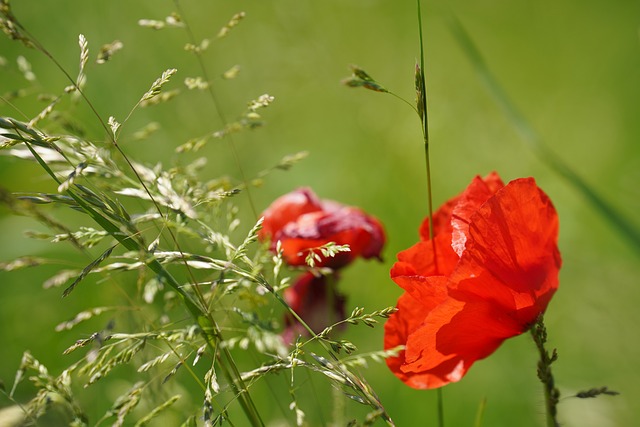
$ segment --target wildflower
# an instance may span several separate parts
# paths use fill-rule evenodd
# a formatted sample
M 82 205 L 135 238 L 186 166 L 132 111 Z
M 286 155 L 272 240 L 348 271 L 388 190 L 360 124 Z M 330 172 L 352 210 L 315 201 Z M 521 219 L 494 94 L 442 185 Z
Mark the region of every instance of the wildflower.
M 304 272 L 293 285 L 285 290 L 283 296 L 288 305 L 293 309 L 316 334 L 321 332 L 327 327 L 340 320 L 345 318 L 345 296 L 339 293 L 336 286 L 338 279 L 337 273 L 317 276 L 310 272 Z M 308 335 L 308 331 L 288 313 L 285 317 L 285 328 L 282 334 L 283 340 L 288 343 L 293 342 L 298 335 Z
M 516 179 L 505 186 L 497 174 L 493 173 L 483 179 L 477 176 L 461 195 L 446 202 L 435 214 L 433 220 L 433 240 L 429 240 L 429 225 L 426 219 L 420 228 L 421 242 L 398 254 L 398 260 L 391 269 L 391 278 L 406 291 L 398 300 L 398 310 L 385 325 L 384 347 L 388 349 L 404 344 L 405 348 L 398 356 L 386 360 L 391 371 L 410 387 L 421 389 L 436 388 L 461 379 L 475 362 L 490 355 L 507 339 L 527 331 L 546 308 L 558 285 L 558 276 L 561 260 L 557 245 L 558 221 L 557 214 L 547 195 L 538 188 L 533 178 Z
M 332 242 L 338 245 L 349 245 L 349 251 L 336 253 L 333 257 L 318 253 L 316 267 L 327 267 L 335 269 L 345 266 L 359 256 L 366 258 L 380 258 L 380 253 L 385 241 L 385 235 L 381 223 L 375 218 L 354 207 L 345 206 L 334 201 L 320 200 L 309 188 L 301 188 L 278 198 L 263 214 L 264 218 L 263 227 L 258 236 L 263 240 L 271 238 L 271 250 L 275 251 L 277 242 L 280 241 L 285 261 L 291 266 L 303 266 L 310 251 L 318 252 L 320 248 Z

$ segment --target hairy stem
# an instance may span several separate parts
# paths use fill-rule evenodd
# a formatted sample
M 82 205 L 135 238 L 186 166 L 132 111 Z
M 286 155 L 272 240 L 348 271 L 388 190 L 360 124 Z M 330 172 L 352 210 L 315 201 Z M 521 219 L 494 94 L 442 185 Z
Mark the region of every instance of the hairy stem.
M 559 390 L 555 387 L 555 383 L 551 368 L 552 363 L 557 360 L 557 353 L 555 348 L 550 355 L 545 346 L 547 338 L 547 334 L 542 315 L 540 315 L 531 330 L 532 336 L 540 355 L 540 360 L 538 361 L 537 374 L 543 385 L 545 401 L 546 415 L 546 423 L 547 427 L 559 427 L 560 425 L 557 420 L 557 406 L 560 396 Z

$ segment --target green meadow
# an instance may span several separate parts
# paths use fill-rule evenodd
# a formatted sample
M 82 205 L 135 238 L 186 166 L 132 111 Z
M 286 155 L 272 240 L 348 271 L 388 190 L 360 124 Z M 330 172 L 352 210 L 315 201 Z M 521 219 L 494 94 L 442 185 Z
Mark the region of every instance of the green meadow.
M 204 181 L 219 178 L 250 186 L 233 197 L 240 223 L 232 235 L 240 243 L 265 208 L 278 196 L 300 187 L 311 187 L 320 197 L 359 207 L 380 219 L 388 235 L 382 262 L 360 259 L 343 271 L 339 290 L 348 295 L 347 312 L 362 306 L 369 312 L 394 305 L 402 290 L 388 277 L 397 253 L 418 241 L 418 227 L 427 214 L 427 189 L 421 123 L 412 106 L 415 100 L 414 70 L 420 56 L 416 4 L 412 1 L 351 0 L 185 1 L 88 2 L 79 0 L 26 2 L 12 1 L 13 14 L 74 79 L 81 54 L 77 37 L 82 33 L 90 44 L 84 92 L 103 122 L 112 116 L 122 123 L 140 98 L 166 69 L 178 69 L 163 91 L 180 91 L 169 101 L 135 110 L 123 126 L 118 144 L 129 159 L 149 167 L 183 165 L 203 156 L 207 162 L 198 173 Z M 422 2 L 433 202 L 436 207 L 463 190 L 474 176 L 497 171 L 505 181 L 531 175 L 552 200 L 560 216 L 559 245 L 563 260 L 559 288 L 545 315 L 550 348 L 557 348 L 559 358 L 552 368 L 562 397 L 558 407 L 560 424 L 567 427 L 612 427 L 637 425 L 640 414 L 640 341 L 637 329 L 640 325 L 640 119 L 640 2 L 627 0 L 550 2 L 454 0 Z M 138 290 L 135 275 L 90 275 L 65 299 L 61 287 L 43 290 L 43 283 L 62 269 L 82 269 L 103 251 L 80 252 L 68 243 L 28 237 L 49 230 L 31 217 L 15 214 L 0 204 L 0 264 L 25 256 L 53 259 L 55 263 L 13 271 L 0 271 L 0 378 L 8 394 L 26 349 L 55 375 L 87 354 L 84 349 L 62 355 L 73 343 L 107 327 L 125 333 L 132 323 L 141 328 L 132 297 Z M 537 353 L 529 333 L 506 341 L 493 355 L 477 363 L 461 381 L 443 388 L 445 426 L 545 426 L 542 389 L 536 374 Z M 70 83 L 49 57 L 5 36 L 0 37 L 0 115 L 27 122 L 47 106 L 38 94 L 61 94 Z M 383 362 L 370 361 L 359 369 L 397 426 L 437 425 L 436 391 L 412 390 L 396 378 Z M 302 374 L 297 397 L 309 425 L 345 425 L 352 419 L 363 420 L 370 408 L 343 397 L 321 376 Z M 137 365 L 123 365 L 92 386 L 73 385 L 93 426 L 138 376 Z M 294 425 L 286 372 L 259 381 L 249 390 L 267 426 Z M 18 193 L 56 193 L 56 186 L 38 164 L 0 152 L 0 189 Z M 108 147 L 108 133 L 85 101 L 67 95 L 56 108 L 61 122 L 98 146 Z M 210 134 L 242 116 L 249 102 L 266 93 L 274 97 L 273 104 L 259 111 L 264 125 L 210 140 L 197 153 L 176 153 L 176 148 L 195 137 Z M 155 425 L 178 425 L 202 403 L 202 389 L 185 368 L 170 381 L 183 397 Z M 382 350 L 383 318 L 376 327 L 350 326 L 342 336 L 364 353 Z M 396 96 L 342 85 L 355 63 Z M 123 307 L 129 314 L 101 314 L 69 330 L 57 332 L 54 328 L 82 311 L 97 306 Z M 42 206 L 43 211 L 69 226 L 92 226 L 87 217 L 62 206 Z M 189 27 L 146 28 L 137 24 L 140 19 L 163 20 L 177 10 Z M 123 47 L 105 64 L 95 63 L 101 46 L 119 39 Z M 590 399 L 572 398 L 577 392 L 604 386 L 621 394 Z M 484 60 L 480 61 L 454 32 L 459 21 Z M 248 352 L 235 352 L 240 370 L 252 370 L 259 362 Z M 26 403 L 36 391 L 25 381 L 14 391 L 15 402 Z M 288 170 L 270 170 L 285 157 L 299 153 L 307 155 Z M 241 10 L 246 15 L 224 38 L 215 38 L 219 30 Z M 208 80 L 211 90 L 188 89 L 183 82 L 192 76 Z M 238 404 L 229 407 L 231 425 L 248 425 Z M 183 47 L 206 38 L 212 41 L 199 57 Z M 35 77 L 30 82 L 18 65 L 18 56 L 28 62 Z M 147 139 L 138 139 L 134 134 L 153 122 L 157 129 Z M 0 393 L 0 408 L 16 404 Z M 238 72 L 231 80 L 223 75 L 232 68 Z M 487 69 L 498 86 L 487 85 Z M 168 399 L 159 389 L 158 403 Z M 279 307 L 273 320 L 282 321 Z M 483 406 L 480 424 L 475 418 Z

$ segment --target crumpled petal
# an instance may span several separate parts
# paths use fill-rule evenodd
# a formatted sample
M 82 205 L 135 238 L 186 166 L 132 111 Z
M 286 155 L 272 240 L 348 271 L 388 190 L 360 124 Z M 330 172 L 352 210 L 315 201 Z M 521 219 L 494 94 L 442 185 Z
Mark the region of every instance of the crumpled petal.
M 398 253 L 398 261 L 393 266 L 390 272 L 392 280 L 426 307 L 430 307 L 434 302 L 435 295 L 439 295 L 438 299 L 443 300 L 446 295 L 446 280 L 444 285 L 439 282 L 438 277 L 446 278 L 457 264 L 459 259 L 451 247 L 450 235 L 437 235 L 434 241 L 420 242 L 405 251 Z M 434 258 L 434 248 L 436 254 Z
M 321 202 L 312 190 L 308 188 L 301 188 L 284 195 L 275 200 L 262 214 L 264 220 L 261 229 L 258 234 L 261 240 L 265 240 L 269 237 L 272 237 L 288 223 L 307 213 L 321 211 L 322 207 Z
M 451 225 L 453 230 L 452 237 L 452 246 L 455 252 L 460 256 L 464 250 L 466 241 L 469 233 L 468 228 L 473 214 L 491 197 L 500 189 L 504 186 L 503 182 L 495 172 L 485 178 L 475 177 L 471 184 L 465 190 L 461 195 L 452 211 L 452 216 Z
M 560 255 L 557 247 L 558 219 L 556 211 L 548 197 L 536 185 L 532 178 L 514 180 L 483 205 L 472 218 L 469 232 L 471 236 L 470 245 L 465 255 L 489 271 L 514 292 L 537 294 L 558 286 L 557 272 L 561 264 Z
M 408 385 L 415 388 L 436 388 L 461 379 L 475 362 L 493 353 L 503 341 L 526 331 L 545 310 L 558 285 L 558 277 L 561 261 L 557 245 L 558 223 L 557 214 L 550 200 L 537 186 L 532 178 L 517 179 L 502 187 L 497 173 L 484 179 L 476 178 L 460 196 L 447 202 L 446 211 L 450 212 L 451 228 L 447 228 L 432 241 L 420 242 L 398 256 L 399 260 L 391 270 L 391 278 L 407 292 L 398 301 L 398 312 L 392 315 L 385 326 L 385 349 L 404 344 L 406 351 L 386 361 L 392 372 Z M 436 252 L 447 254 L 442 264 L 447 267 L 436 272 L 433 259 L 434 241 Z M 443 241 L 450 243 L 449 254 L 442 249 Z
M 399 299 L 397 304 L 398 312 L 389 318 L 384 327 L 385 331 L 384 336 L 384 349 L 391 349 L 401 345 L 406 345 L 407 337 L 421 325 L 424 317 L 424 310 L 420 303 L 413 298 L 409 293 L 405 293 Z M 387 364 L 391 371 L 399 378 L 408 385 L 414 388 L 434 388 L 447 384 L 433 372 L 405 372 L 402 368 L 405 356 L 404 355 L 404 350 L 399 353 L 398 357 L 391 357 L 386 359 Z
M 264 213 L 263 227 L 259 235 L 260 240 L 271 239 L 271 250 L 275 251 L 277 242 L 281 243 L 285 261 L 291 266 L 304 266 L 310 251 L 314 251 L 322 258 L 316 265 L 320 267 L 340 268 L 348 264 L 358 257 L 381 259 L 381 252 L 386 239 L 382 224 L 375 218 L 356 208 L 342 205 L 336 202 L 318 199 L 310 189 L 303 188 L 292 192 L 277 199 Z M 339 253 L 332 257 L 323 257 L 317 249 L 331 242 L 340 245 L 349 245 L 350 251 Z
M 471 184 L 459 195 L 450 199 L 441 206 L 433 215 L 434 229 L 434 235 L 449 232 L 456 226 L 452 220 L 454 213 L 462 221 L 465 217 L 464 212 L 472 212 L 477 208 L 492 195 L 505 185 L 496 172 L 492 172 L 484 178 L 475 177 Z M 420 240 L 430 240 L 429 229 L 429 218 L 427 217 L 422 223 L 419 229 Z M 482 191 L 481 195 L 475 194 L 478 189 Z M 480 203 L 476 203 L 479 199 Z

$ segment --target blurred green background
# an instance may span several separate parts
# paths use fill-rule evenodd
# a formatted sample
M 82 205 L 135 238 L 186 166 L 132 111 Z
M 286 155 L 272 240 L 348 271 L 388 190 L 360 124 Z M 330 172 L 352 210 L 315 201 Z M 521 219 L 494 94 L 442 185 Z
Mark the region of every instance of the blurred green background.
M 640 415 L 639 254 L 565 181 L 527 148 L 480 82 L 446 25 L 448 15 L 455 12 L 483 53 L 492 71 L 547 144 L 598 192 L 638 228 L 640 205 L 640 3 L 636 1 L 452 1 L 424 1 L 424 16 L 434 201 L 437 205 L 461 191 L 475 175 L 497 170 L 505 180 L 532 175 L 555 203 L 561 222 L 560 245 L 564 261 L 560 289 L 545 316 L 552 346 L 558 347 L 560 357 L 554 371 L 563 396 L 605 384 L 622 395 L 589 400 L 567 399 L 560 403 L 560 419 L 565 426 L 596 427 L 637 425 Z M 387 276 L 397 252 L 413 244 L 426 210 L 425 176 L 419 119 L 411 109 L 391 96 L 342 86 L 339 81 L 350 74 L 348 64 L 358 64 L 389 89 L 413 103 L 413 67 L 419 55 L 416 12 L 414 1 L 351 0 L 299 1 L 182 1 L 180 5 L 197 39 L 214 36 L 235 12 L 246 11 L 246 19 L 227 37 L 213 43 L 203 57 L 223 114 L 229 120 L 241 115 L 248 101 L 268 92 L 276 101 L 264 113 L 267 126 L 233 136 L 244 174 L 249 177 L 277 163 L 285 155 L 307 150 L 310 157 L 288 172 L 275 172 L 250 193 L 259 212 L 278 196 L 300 186 L 310 186 L 322 197 L 361 207 L 382 220 L 389 234 L 384 263 L 359 261 L 344 272 L 341 287 L 349 296 L 349 310 L 357 305 L 372 310 L 394 305 L 401 291 Z M 183 29 L 151 30 L 137 26 L 138 18 L 162 19 L 176 9 L 172 1 L 100 2 L 42 0 L 36 3 L 13 1 L 16 16 L 73 76 L 78 71 L 78 33 L 87 36 L 91 51 L 86 92 L 104 119 L 111 115 L 121 120 L 165 68 L 179 69 L 169 88 L 178 88 L 185 77 L 201 75 L 195 57 L 182 49 L 188 38 Z M 56 270 L 50 267 L 0 274 L 0 376 L 9 387 L 26 348 L 57 374 L 70 362 L 61 352 L 77 339 L 94 332 L 90 328 L 55 334 L 53 327 L 91 305 L 122 302 L 123 295 L 99 283 L 63 301 L 58 290 L 44 291 L 40 284 Z M 480 400 L 487 398 L 484 426 L 543 426 L 544 403 L 535 372 L 536 353 L 528 335 L 507 341 L 493 356 L 476 364 L 462 381 L 444 389 L 446 422 L 450 426 L 471 426 Z M 175 161 L 174 148 L 192 138 L 221 128 L 221 121 L 207 93 L 184 90 L 172 103 L 136 111 L 127 126 L 125 136 L 154 120 L 162 127 L 148 142 L 123 141 L 123 149 L 135 160 L 150 164 Z M 435 392 L 414 391 L 397 380 L 383 364 L 372 364 L 364 373 L 397 425 L 435 425 Z M 0 207 L 0 262 L 24 255 L 49 256 L 79 267 L 87 262 L 65 247 L 25 238 L 22 231 L 42 227 Z M 15 67 L 16 56 L 23 55 L 31 62 L 39 91 L 59 93 L 68 83 L 46 57 L 4 37 L 0 39 L 0 55 L 8 61 L 0 70 L 0 95 L 30 86 Z M 0 159 L 0 185 L 15 191 L 51 189 L 41 170 L 3 155 Z M 212 141 L 202 153 L 209 159 L 204 178 L 227 175 L 239 180 L 240 173 L 227 143 Z M 46 105 L 31 96 L 0 104 L 0 115 L 25 119 L 17 109 L 32 117 Z M 382 347 L 382 330 L 359 327 L 345 334 L 364 352 Z M 89 139 L 105 140 L 104 132 L 85 106 L 80 103 L 73 111 L 73 119 L 85 127 Z M 96 66 L 93 61 L 100 45 L 119 39 L 125 46 L 107 65 Z M 218 76 L 237 63 L 241 68 L 237 79 L 226 81 Z M 265 412 L 275 411 L 268 397 L 258 403 Z M 246 200 L 241 202 L 249 225 L 253 216 Z M 89 387 L 86 401 L 101 401 Z

